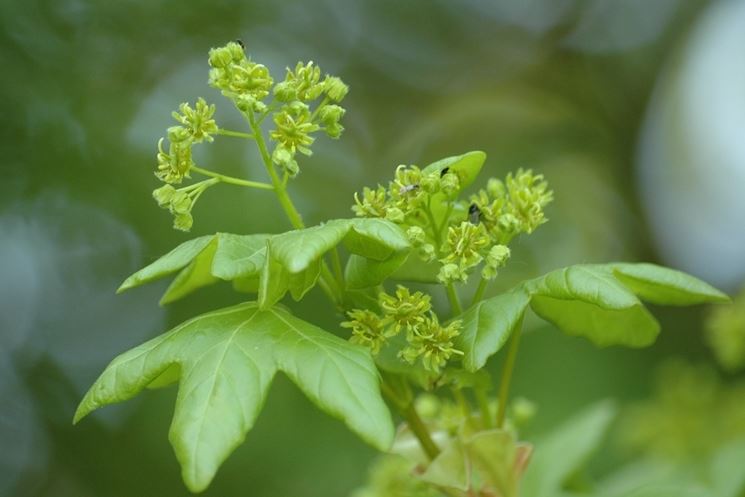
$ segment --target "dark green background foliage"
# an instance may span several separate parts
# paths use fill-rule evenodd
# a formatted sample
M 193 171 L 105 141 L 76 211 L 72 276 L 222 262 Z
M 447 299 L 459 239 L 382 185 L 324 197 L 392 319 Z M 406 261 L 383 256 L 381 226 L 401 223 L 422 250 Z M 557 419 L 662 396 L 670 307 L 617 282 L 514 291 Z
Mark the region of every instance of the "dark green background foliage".
M 0 82 L 0 172 L 0 496 L 161 496 L 186 494 L 166 435 L 173 408 L 175 388 L 100 411 L 74 429 L 69 422 L 81 395 L 113 356 L 196 314 L 242 301 L 226 283 L 203 289 L 162 309 L 157 304 L 166 282 L 114 296 L 121 280 L 188 238 L 218 232 L 273 233 L 289 228 L 272 193 L 220 185 L 202 198 L 194 213 L 198 221 L 190 236 L 172 230 L 170 216 L 153 203 L 156 140 L 171 123 L 170 110 L 201 95 L 218 106 L 217 122 L 235 130 L 242 124 L 228 102 L 207 86 L 207 49 L 240 37 L 252 55 L 280 78 L 284 67 L 309 58 L 350 85 L 344 135 L 338 143 L 321 137 L 290 189 L 309 226 L 329 218 L 351 217 L 352 192 L 388 179 L 397 164 L 425 164 L 469 150 L 484 150 L 488 156 L 483 175 L 500 177 L 522 166 L 544 174 L 557 195 L 547 212 L 550 222 L 530 238 L 514 243 L 512 262 L 489 291 L 491 295 L 563 265 L 639 259 L 679 266 L 660 251 L 651 225 L 650 204 L 640 201 L 647 185 L 638 170 L 637 146 L 656 82 L 678 64 L 688 36 L 709 5 L 704 1 L 628 2 L 621 13 L 608 1 L 463 2 L 431 1 L 145 2 L 7 0 L 0 7 L 0 52 L 5 70 Z M 539 434 L 594 401 L 614 397 L 621 405 L 651 396 L 654 367 L 668 356 L 683 356 L 697 362 L 712 360 L 701 333 L 704 309 L 654 309 L 664 331 L 650 349 L 596 348 L 588 341 L 565 337 L 540 321 L 528 318 L 512 391 L 537 403 L 538 414 L 526 435 Z M 244 444 L 229 458 L 205 496 L 342 496 L 361 484 L 374 452 L 338 422 L 321 414 L 283 375 L 278 375 L 264 411 Z M 239 141 L 225 141 L 218 146 L 201 146 L 195 160 L 227 174 L 263 179 L 260 163 Z M 296 309 L 299 316 L 346 338 L 330 306 L 316 288 Z M 590 466 L 601 475 L 628 454 L 611 440 Z M 712 281 L 733 290 L 739 281 Z M 693 271 L 706 280 L 722 273 Z M 497 372 L 500 354 L 488 363 Z

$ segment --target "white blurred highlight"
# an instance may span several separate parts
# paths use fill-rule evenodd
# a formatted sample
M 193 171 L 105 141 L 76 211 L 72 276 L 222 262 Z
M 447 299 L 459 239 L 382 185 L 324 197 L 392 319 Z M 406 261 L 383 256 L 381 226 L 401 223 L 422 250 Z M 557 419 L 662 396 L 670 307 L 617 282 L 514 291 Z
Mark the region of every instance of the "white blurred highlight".
M 742 54 L 745 43 L 745 2 L 720 2 L 712 5 L 699 22 L 683 50 L 670 65 L 665 76 L 658 85 L 643 128 L 638 156 L 642 197 L 651 225 L 653 238 L 667 263 L 698 275 L 726 289 L 734 289 L 745 280 L 745 59 Z

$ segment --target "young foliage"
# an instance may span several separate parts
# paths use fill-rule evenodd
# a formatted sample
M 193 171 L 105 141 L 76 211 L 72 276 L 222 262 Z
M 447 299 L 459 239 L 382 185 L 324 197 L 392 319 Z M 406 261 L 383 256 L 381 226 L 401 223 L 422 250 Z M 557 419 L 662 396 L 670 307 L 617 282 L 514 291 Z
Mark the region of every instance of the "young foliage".
M 529 305 L 536 314 L 569 335 L 586 337 L 598 346 L 621 345 L 635 347 L 643 347 L 652 344 L 659 332 L 659 324 L 638 298 L 658 304 L 683 305 L 729 301 L 727 296 L 704 282 L 683 273 L 651 264 L 638 264 L 616 263 L 599 265 L 578 265 L 556 270 L 538 278 L 523 283 L 509 292 L 477 303 L 460 317 L 464 324 L 464 330 L 456 343 L 464 353 L 464 366 L 469 370 L 474 371 L 484 366 L 487 359 L 502 347 L 514 330 Z
M 322 257 L 342 242 L 350 253 L 379 264 L 398 259 L 410 246 L 404 232 L 394 224 L 383 219 L 339 219 L 314 227 L 290 232 L 272 237 L 267 243 L 267 256 L 263 267 L 259 291 L 259 303 L 264 309 L 277 302 L 289 291 L 295 300 L 300 300 L 307 291 L 314 286 L 320 275 L 322 267 Z
M 380 450 L 386 450 L 392 442 L 393 428 L 389 412 L 380 395 L 378 374 L 368 352 L 304 321 L 277 307 L 262 312 L 256 303 L 247 303 L 199 316 L 121 355 L 112 361 L 83 399 L 75 415 L 75 423 L 99 407 L 129 399 L 163 375 L 178 367 L 179 392 L 169 437 L 182 468 L 184 480 L 192 491 L 201 491 L 207 487 L 223 460 L 242 442 L 258 416 L 275 373 L 281 370 L 322 410 L 343 420 L 350 429 Z
M 238 281 L 245 285 L 247 281 L 257 280 L 265 260 L 267 239 L 272 235 L 263 234 L 239 235 L 225 233 L 219 233 L 193 239 L 183 243 L 164 256 L 127 278 L 118 289 L 118 293 L 153 281 L 179 271 L 177 275 L 161 299 L 160 304 L 167 304 L 179 299 L 199 288 L 213 283 L 219 280 Z

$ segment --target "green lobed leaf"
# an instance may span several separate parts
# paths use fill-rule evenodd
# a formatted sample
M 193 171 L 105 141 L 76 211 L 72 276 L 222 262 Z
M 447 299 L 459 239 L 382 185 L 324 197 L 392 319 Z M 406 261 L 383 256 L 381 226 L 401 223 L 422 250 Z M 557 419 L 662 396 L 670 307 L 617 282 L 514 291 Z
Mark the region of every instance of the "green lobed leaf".
M 642 347 L 653 344 L 661 326 L 637 297 L 656 303 L 674 305 L 685 305 L 727 301 L 727 296 L 698 279 L 680 272 L 649 264 L 605 264 L 601 265 L 577 265 L 555 270 L 541 277 L 527 281 L 507 293 L 483 301 L 468 309 L 458 318 L 464 320 L 464 329 L 456 344 L 464 353 L 464 367 L 472 371 L 483 367 L 487 359 L 501 348 L 514 330 L 528 303 L 536 314 L 569 335 L 586 337 L 598 346 L 622 345 L 632 347 Z
M 659 324 L 633 293 L 616 280 L 607 266 L 593 265 L 576 265 L 554 271 L 540 278 L 525 283 L 525 287 L 531 295 L 531 306 L 538 316 L 548 321 L 567 334 L 587 338 L 599 346 L 622 345 L 633 347 L 643 347 L 652 344 L 659 332 Z
M 217 234 L 200 237 L 183 243 L 164 256 L 127 278 L 117 291 L 120 292 L 159 279 L 175 272 L 180 271 L 161 299 L 161 304 L 170 303 L 183 297 L 197 289 L 220 280 L 241 280 L 242 288 L 248 289 L 251 281 L 256 281 L 264 262 L 266 250 L 266 241 L 271 235 L 266 234 L 238 235 L 226 233 Z
M 324 254 L 342 242 L 349 252 L 382 264 L 397 258 L 411 248 L 404 232 L 394 223 L 382 219 L 366 218 L 333 220 L 321 225 L 305 229 L 293 231 L 272 237 L 267 243 L 267 255 L 262 272 L 259 289 L 259 302 L 262 307 L 267 307 L 277 302 L 289 291 L 295 300 L 299 300 L 316 283 L 321 271 L 322 258 Z
M 332 335 L 280 309 L 260 310 L 256 303 L 246 303 L 199 316 L 115 358 L 85 395 L 74 417 L 74 423 L 99 407 L 131 398 L 153 382 L 163 383 L 163 377 L 175 379 L 174 371 L 179 372 L 180 385 L 169 437 L 181 466 L 184 481 L 193 492 L 202 491 L 207 487 L 222 462 L 245 438 L 263 405 L 270 384 L 277 371 L 282 371 L 322 410 L 344 421 L 350 429 L 380 450 L 387 450 L 393 441 L 394 430 L 389 411 L 380 395 L 378 374 L 368 351 Z
M 600 444 L 612 420 L 616 414 L 616 408 L 612 403 L 604 401 L 587 408 L 564 423 L 552 432 L 543 440 L 536 443 L 532 461 L 528 466 L 522 486 L 522 497 L 542 497 L 559 494 L 565 480 L 581 467 Z

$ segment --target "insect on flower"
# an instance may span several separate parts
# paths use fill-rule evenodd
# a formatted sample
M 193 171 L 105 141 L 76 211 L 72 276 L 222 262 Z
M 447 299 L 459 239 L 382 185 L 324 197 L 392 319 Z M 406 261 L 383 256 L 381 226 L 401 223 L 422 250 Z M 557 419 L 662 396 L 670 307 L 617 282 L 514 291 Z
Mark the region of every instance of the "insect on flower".
M 469 207 L 468 211 L 470 223 L 476 225 L 480 223 L 481 213 L 480 209 L 476 203 L 472 203 Z
M 416 190 L 419 189 L 420 185 L 418 184 L 412 184 L 410 185 L 404 185 L 400 187 L 399 191 L 399 195 L 404 195 L 408 193 Z

